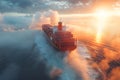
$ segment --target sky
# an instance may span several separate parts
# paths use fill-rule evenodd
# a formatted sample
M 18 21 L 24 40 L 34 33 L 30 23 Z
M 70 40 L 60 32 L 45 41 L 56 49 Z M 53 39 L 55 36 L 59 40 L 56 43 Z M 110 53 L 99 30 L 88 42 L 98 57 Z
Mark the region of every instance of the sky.
M 61 13 L 67 13 L 65 12 L 69 13 L 76 12 L 86 11 L 90 11 L 96 7 L 99 7 L 99 5 L 105 6 L 109 6 L 107 7 L 112 6 L 109 8 L 113 7 L 113 3 L 114 4 L 118 7 L 120 7 L 120 1 L 118 0 L 0 0 L 0 13 L 7 13 L 11 12 L 24 13 L 33 13 L 39 11 L 54 10 L 56 10 L 60 12 Z M 119 3 L 116 3 L 117 2 Z
M 26 13 L 30 13 L 38 11 L 47 10 L 51 9 L 54 10 L 69 10 L 69 9 L 77 7 L 82 8 L 84 7 L 84 5 L 88 6 L 89 4 L 87 3 L 92 3 L 90 2 L 94 0 L 0 0 L 0 12 L 19 12 Z

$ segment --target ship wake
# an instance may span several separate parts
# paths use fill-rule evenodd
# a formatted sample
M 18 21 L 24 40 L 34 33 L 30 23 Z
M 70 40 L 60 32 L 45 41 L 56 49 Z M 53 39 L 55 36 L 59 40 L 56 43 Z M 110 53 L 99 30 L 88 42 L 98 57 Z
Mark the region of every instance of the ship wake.
M 58 51 L 52 47 L 48 41 L 47 40 L 43 32 L 41 32 L 41 31 L 37 33 L 36 37 L 35 42 L 37 45 L 39 49 L 39 53 L 43 56 L 42 59 L 43 60 L 47 62 L 45 63 L 49 64 L 47 65 L 52 67 L 55 68 L 62 70 L 59 72 L 62 72 L 58 75 L 60 79 L 61 80 L 96 80 L 96 78 L 98 75 L 94 70 L 88 63 L 86 59 L 87 58 L 89 57 L 90 59 L 90 56 L 87 51 L 87 50 L 84 45 L 83 45 L 79 43 L 79 44 L 76 50 L 75 50 L 71 52 L 64 52 Z M 52 70 L 48 70 L 49 74 L 51 71 Z

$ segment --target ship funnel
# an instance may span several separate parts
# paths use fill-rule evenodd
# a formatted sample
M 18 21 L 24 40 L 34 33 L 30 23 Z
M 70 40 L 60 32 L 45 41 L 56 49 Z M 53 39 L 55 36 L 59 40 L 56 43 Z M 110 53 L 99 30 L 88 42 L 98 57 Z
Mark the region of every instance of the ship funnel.
M 58 22 L 58 30 L 62 30 L 62 26 L 63 28 L 62 23 L 62 22 Z

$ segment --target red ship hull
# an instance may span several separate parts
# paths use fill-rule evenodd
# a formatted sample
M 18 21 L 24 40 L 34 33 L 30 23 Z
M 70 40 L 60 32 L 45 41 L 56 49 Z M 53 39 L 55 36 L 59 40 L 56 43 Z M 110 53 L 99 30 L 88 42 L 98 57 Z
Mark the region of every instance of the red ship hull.
M 58 30 L 54 31 L 53 26 L 52 26 L 48 24 L 44 24 L 43 26 L 42 24 L 42 29 L 47 36 L 49 40 L 55 48 L 56 48 L 61 51 L 71 51 L 75 49 L 76 47 L 76 38 L 74 38 L 72 33 L 68 31 L 63 31 L 61 27 L 63 26 L 59 25 L 61 26 L 57 26 L 61 28 L 58 28 Z

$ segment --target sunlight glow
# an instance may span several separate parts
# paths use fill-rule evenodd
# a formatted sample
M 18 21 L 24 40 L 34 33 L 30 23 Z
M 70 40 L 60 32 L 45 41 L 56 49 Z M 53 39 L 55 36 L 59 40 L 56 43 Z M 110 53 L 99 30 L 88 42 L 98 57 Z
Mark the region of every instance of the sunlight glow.
M 90 13 L 86 14 L 88 13 L 84 14 L 61 14 L 60 17 L 88 17 L 93 15 Z
M 95 13 L 95 14 L 97 18 L 98 22 L 97 24 L 97 28 L 96 41 L 98 43 L 100 43 L 102 39 L 103 32 L 107 18 L 108 18 L 109 14 L 107 11 L 103 10 L 100 10 Z
M 96 11 L 95 15 L 99 18 L 103 19 L 107 17 L 108 15 L 109 17 L 109 13 L 105 10 L 100 10 Z

